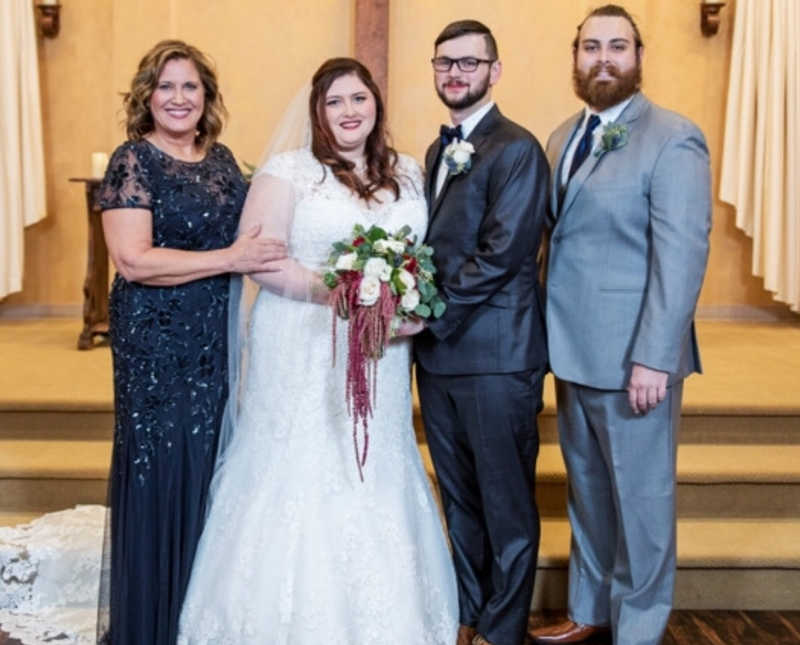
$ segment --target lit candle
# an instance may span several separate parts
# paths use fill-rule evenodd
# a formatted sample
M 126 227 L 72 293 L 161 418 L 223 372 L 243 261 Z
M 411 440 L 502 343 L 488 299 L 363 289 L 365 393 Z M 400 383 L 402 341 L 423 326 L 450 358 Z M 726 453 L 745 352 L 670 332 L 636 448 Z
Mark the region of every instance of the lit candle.
M 103 178 L 109 161 L 109 158 L 107 154 L 103 152 L 95 152 L 91 154 L 91 174 L 93 178 Z
M 40 0 L 39 4 L 45 6 L 53 6 L 58 4 L 58 0 Z

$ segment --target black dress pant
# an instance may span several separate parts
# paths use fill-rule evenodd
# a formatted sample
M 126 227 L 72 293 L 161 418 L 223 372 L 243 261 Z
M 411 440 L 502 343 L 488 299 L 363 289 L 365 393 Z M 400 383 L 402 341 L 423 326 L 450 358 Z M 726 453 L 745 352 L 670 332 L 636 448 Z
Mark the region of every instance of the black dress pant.
M 460 623 L 474 627 L 494 645 L 520 645 L 524 638 L 532 596 L 539 542 L 539 516 L 534 497 L 534 472 L 539 443 L 536 415 L 541 410 L 543 369 L 503 374 L 437 375 L 426 371 L 417 364 L 417 378 L 422 412 L 427 438 L 440 487 L 458 582 Z

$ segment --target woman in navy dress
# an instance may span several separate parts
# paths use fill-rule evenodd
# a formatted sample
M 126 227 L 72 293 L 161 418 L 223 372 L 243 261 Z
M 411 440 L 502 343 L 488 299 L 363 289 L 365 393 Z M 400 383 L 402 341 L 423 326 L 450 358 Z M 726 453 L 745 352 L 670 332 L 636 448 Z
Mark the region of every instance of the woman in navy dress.
M 270 262 L 286 255 L 282 244 L 261 237 L 258 227 L 236 235 L 247 184 L 228 149 L 215 141 L 222 128 L 225 111 L 213 68 L 203 53 L 180 41 L 162 41 L 144 56 L 125 99 L 128 140 L 114 152 L 101 189 L 100 202 L 107 247 L 117 269 L 110 297 L 110 315 L 115 397 L 115 432 L 109 491 L 110 519 L 106 538 L 111 565 L 102 582 L 98 637 L 115 645 L 172 645 L 176 641 L 178 619 L 203 521 L 227 390 L 227 316 L 229 273 L 270 270 Z

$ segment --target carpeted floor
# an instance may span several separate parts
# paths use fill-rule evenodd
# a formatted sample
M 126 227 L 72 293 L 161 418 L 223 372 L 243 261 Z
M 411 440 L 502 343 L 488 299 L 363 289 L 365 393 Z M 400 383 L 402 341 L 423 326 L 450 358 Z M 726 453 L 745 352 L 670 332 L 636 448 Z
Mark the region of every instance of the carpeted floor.
M 662 645 L 787 645 L 800 643 L 800 612 L 744 611 L 674 611 L 671 617 Z M 563 612 L 537 612 L 531 615 L 530 626 L 539 626 L 560 620 L 565 617 Z M 9 638 L 0 625 L 0 645 L 26 645 L 20 641 Z M 610 636 L 599 636 L 585 642 L 585 645 L 612 645 Z
M 769 414 L 797 414 L 800 410 L 800 318 L 797 323 L 753 323 L 700 321 L 697 326 L 704 371 L 704 375 L 694 375 L 685 382 L 684 413 Z M 81 325 L 79 320 L 50 318 L 37 320 L 0 320 L 0 409 L 41 409 L 43 405 L 60 409 L 111 410 L 113 403 L 110 352 L 106 345 L 86 351 L 77 351 L 76 344 Z M 546 413 L 552 414 L 554 403 L 552 379 L 548 378 L 545 394 Z

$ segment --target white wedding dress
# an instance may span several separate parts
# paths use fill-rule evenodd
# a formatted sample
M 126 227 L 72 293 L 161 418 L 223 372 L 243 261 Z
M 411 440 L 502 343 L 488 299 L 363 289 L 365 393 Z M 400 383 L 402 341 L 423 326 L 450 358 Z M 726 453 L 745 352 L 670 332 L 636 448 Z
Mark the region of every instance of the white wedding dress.
M 410 340 L 394 340 L 379 363 L 374 417 L 369 420 L 370 441 L 363 482 L 359 479 L 352 438 L 353 424 L 345 405 L 346 325 L 338 321 L 336 364 L 332 367 L 332 317 L 329 307 L 286 298 L 261 289 L 254 305 L 248 341 L 247 375 L 234 437 L 213 483 L 211 505 L 181 617 L 179 644 L 372 645 L 451 645 L 456 641 L 458 614 L 455 578 L 441 523 L 414 438 L 410 384 Z M 261 170 L 292 184 L 296 201 L 289 236 L 289 254 L 306 266 L 318 267 L 326 261 L 334 242 L 350 236 L 354 225 L 378 225 L 391 232 L 408 223 L 420 240 L 424 237 L 427 217 L 420 167 L 407 156 L 400 159 L 402 197 L 368 208 L 328 171 L 305 148 L 276 156 Z

